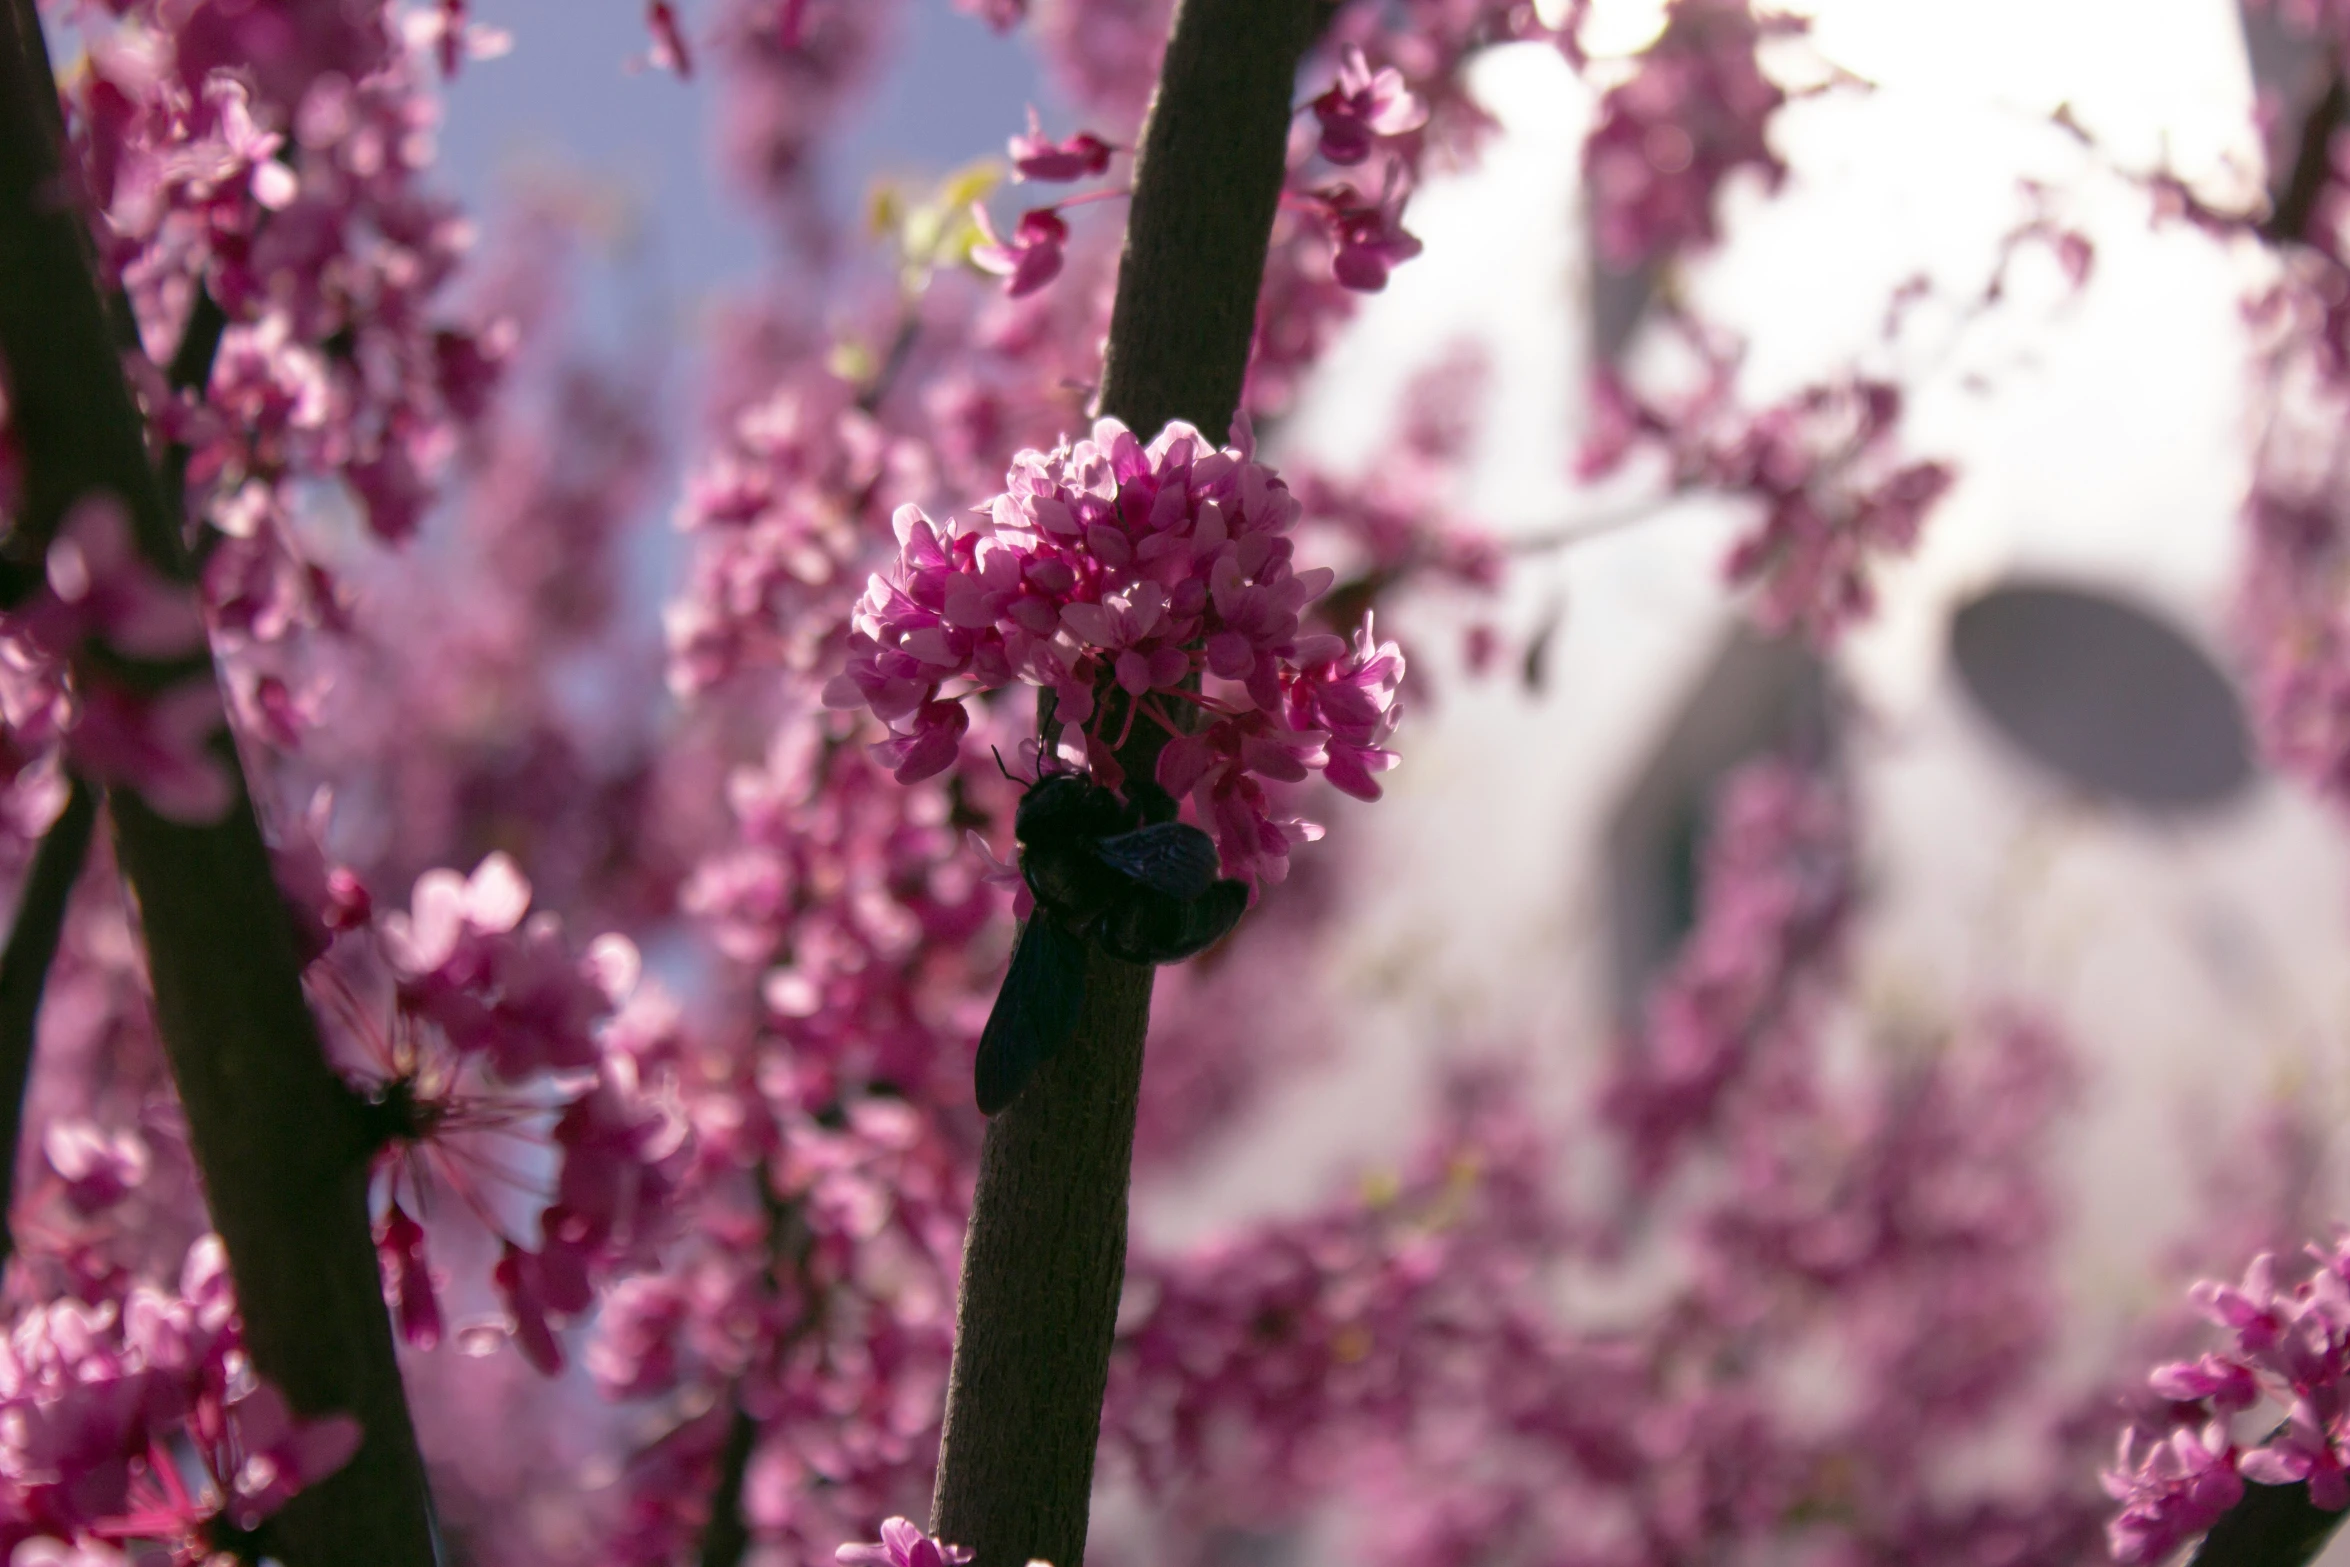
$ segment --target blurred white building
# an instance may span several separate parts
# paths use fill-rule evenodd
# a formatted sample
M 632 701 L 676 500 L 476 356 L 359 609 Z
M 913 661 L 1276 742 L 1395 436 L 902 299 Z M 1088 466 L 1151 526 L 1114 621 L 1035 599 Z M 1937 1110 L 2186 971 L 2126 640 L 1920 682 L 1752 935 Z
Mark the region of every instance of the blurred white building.
M 1744 518 L 1720 502 L 1686 500 L 1584 543 L 1522 559 L 1498 619 L 1522 638 L 1556 617 L 1539 690 L 1511 671 L 1468 679 L 1440 613 L 1411 619 L 1439 699 L 1407 717 L 1388 802 L 1345 812 L 1332 830 L 1372 840 L 1379 872 L 1339 956 L 1362 1048 L 1280 1093 L 1203 1182 L 1146 1202 L 1142 1222 L 1169 1238 L 1241 1211 L 1309 1199 L 1339 1167 L 1388 1155 L 1418 1116 L 1431 1054 L 1452 1046 L 1532 1044 L 1563 1100 L 1601 1057 L 1626 994 L 1669 935 L 1696 801 L 1726 763 L 1835 707 L 1838 753 L 1866 813 L 1868 895 L 1858 987 L 1873 1013 L 1930 1025 L 1994 997 L 2031 1002 L 2067 1025 L 2091 1074 L 2071 1159 L 2079 1178 L 2069 1265 L 2081 1300 L 2117 1316 L 2144 1302 L 2147 1254 L 2193 1222 L 2207 1172 L 2274 1095 L 2332 1107 L 2350 1094 L 2350 836 L 2308 796 L 2246 755 L 2227 648 L 2249 420 L 2240 296 L 2257 263 L 2180 224 L 2156 228 L 2134 173 L 2165 165 L 2216 198 L 2249 199 L 2261 175 L 2244 41 L 2230 0 L 1818 0 L 1815 51 L 1876 85 L 1821 94 L 1784 112 L 1776 141 L 1793 171 L 1779 196 L 1735 189 L 1725 247 L 1685 281 L 1706 311 L 1746 332 L 1759 397 L 1856 365 L 1906 383 L 1905 451 L 1954 461 L 1961 475 L 1914 556 L 1881 574 L 1881 612 L 1818 666 L 1749 636 L 1718 567 Z M 1465 339 L 1493 366 L 1463 509 L 1523 538 L 1636 502 L 1638 485 L 1578 495 L 1569 476 L 1592 333 L 1576 159 L 1593 100 L 1550 51 L 1524 46 L 1488 58 L 1479 85 L 1505 128 L 1475 171 L 1423 190 L 1408 217 L 1428 246 L 1368 307 L 1283 439 L 1342 469 L 1373 461 L 1403 385 Z M 2092 278 L 2076 295 L 2047 255 L 2021 254 L 1997 309 L 1881 340 L 1887 296 L 1915 272 L 1958 299 L 1981 289 L 2000 238 L 2025 217 L 2027 178 L 2096 246 Z M 1657 13 L 1639 0 L 1602 11 L 1630 49 Z M 2062 105 L 2096 148 L 2051 119 Z

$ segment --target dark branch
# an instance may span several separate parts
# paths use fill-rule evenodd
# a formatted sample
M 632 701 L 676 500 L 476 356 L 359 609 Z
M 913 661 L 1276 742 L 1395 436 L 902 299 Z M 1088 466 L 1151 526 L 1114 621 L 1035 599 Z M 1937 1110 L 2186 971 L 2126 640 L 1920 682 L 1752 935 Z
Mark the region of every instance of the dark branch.
M 127 791 L 110 797 L 120 859 L 136 896 L 154 990 L 157 1022 L 180 1090 L 212 1217 L 226 1244 L 253 1363 L 302 1413 L 349 1412 L 365 1429 L 362 1450 L 342 1471 L 298 1496 L 271 1524 L 272 1552 L 293 1567 L 426 1567 L 436 1559 L 429 1496 L 403 1393 L 368 1222 L 366 1135 L 357 1100 L 329 1068 L 302 992 L 294 937 L 249 798 L 241 788 L 225 820 L 202 828 L 162 819 Z M 61 516 L 83 494 L 110 491 L 128 506 L 144 553 L 159 569 L 185 574 L 177 497 L 166 497 L 126 380 L 63 159 L 54 81 L 31 0 L 0 6 L 0 348 L 26 470 L 24 511 L 4 550 L 20 571 L 37 570 Z M 219 758 L 235 771 L 235 750 L 222 735 Z
M 1186 0 L 1177 11 L 1162 73 L 1137 153 L 1134 194 L 1105 357 L 1100 411 L 1123 420 L 1147 440 L 1172 419 L 1184 419 L 1220 442 L 1241 397 L 1270 232 L 1283 180 L 1297 64 L 1326 11 L 1309 0 Z
M 2248 1482 L 2243 1499 L 2220 1520 L 2191 1558 L 2190 1567 L 2302 1567 L 2318 1555 L 2348 1514 L 2321 1510 L 2310 1501 L 2307 1484 L 2276 1486 Z
M 2300 1567 L 2316 1558 L 2349 1514 L 2321 1510 L 2311 1502 L 2307 1484 L 2276 1486 L 2247 1482 L 2243 1498 L 2221 1518 L 2194 1553 L 2189 1567 Z M 2273 211 L 2261 228 L 2262 236 L 2276 244 L 2304 243 L 2333 173 L 2331 144 L 2350 119 L 2350 87 L 2339 72 L 2332 72 L 2324 92 L 2302 120 L 2294 161 L 2280 189 L 2273 193 Z
M 171 523 L 148 465 L 144 432 L 120 365 L 115 329 L 93 280 L 94 264 L 74 181 L 61 162 L 62 124 L 45 46 L 31 0 L 8 0 L 0 13 L 0 341 L 9 371 L 9 420 L 27 461 L 20 513 L 0 552 L 19 572 L 37 573 L 65 510 L 94 484 L 116 489 L 134 516 L 143 544 L 168 537 Z
M 25 1092 L 34 1053 L 38 1011 L 46 978 L 58 946 L 72 891 L 85 862 L 97 812 L 98 792 L 86 782 L 74 779 L 63 811 L 45 834 L 35 854 L 0 963 L 0 1265 L 13 1253 L 13 1234 L 5 1219 L 10 1211 Z
M 699 1567 L 739 1567 L 749 1547 L 750 1534 L 741 1512 L 741 1498 L 749 1465 L 757 1444 L 759 1429 L 757 1421 L 741 1406 L 739 1392 L 729 1414 L 729 1422 L 719 1461 L 718 1477 L 712 1491 L 711 1510 L 700 1541 L 698 1557 Z
M 976 1567 L 1020 1567 L 1033 1558 L 1078 1567 L 1084 1556 L 1093 1467 L 1125 1255 L 1128 1185 L 1152 973 L 1094 951 L 1089 962 L 1084 1012 L 1075 1038 L 988 1127 L 967 1245 L 932 1527 L 937 1536 L 976 1551 Z M 1179 417 L 1220 442 L 1238 406 L 1267 249 L 1282 182 L 1297 62 L 1328 12 L 1317 0 L 1181 0 L 1138 155 L 1133 200 L 1106 355 L 1101 410 L 1148 438 Z M 1150 776 L 1149 754 L 1120 755 L 1130 776 Z
M 2274 196 L 2274 209 L 2261 231 L 2272 242 L 2304 242 L 2325 189 L 2333 176 L 2331 147 L 2334 136 L 2350 118 L 2350 89 L 2340 74 L 2331 75 L 2325 91 L 2304 120 L 2297 143 L 2295 159 L 2282 189 Z

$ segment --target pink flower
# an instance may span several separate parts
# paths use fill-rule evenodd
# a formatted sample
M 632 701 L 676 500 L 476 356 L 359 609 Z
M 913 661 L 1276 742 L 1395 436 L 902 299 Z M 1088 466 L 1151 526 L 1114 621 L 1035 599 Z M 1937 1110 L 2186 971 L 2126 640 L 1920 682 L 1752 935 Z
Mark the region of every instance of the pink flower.
M 386 1298 L 404 1341 L 424 1351 L 438 1346 L 443 1334 L 443 1321 L 434 1280 L 425 1251 L 425 1233 L 394 1199 L 376 1230 L 376 1246 L 385 1284 Z
M 971 250 L 971 261 L 982 270 L 1006 278 L 1006 297 L 1018 298 L 1038 292 L 1061 272 L 1069 231 L 1066 222 L 1051 208 L 1029 209 L 1022 214 L 1009 244 L 998 236 L 983 205 L 973 204 L 973 217 L 985 239 Z
M 671 0 L 648 0 L 646 23 L 654 39 L 648 59 L 658 69 L 672 71 L 683 80 L 693 75 L 692 57 Z
M 2234 1333 L 2245 1352 L 2258 1355 L 2277 1343 L 2290 1316 L 2290 1299 L 2280 1295 L 2275 1286 L 2275 1255 L 2263 1252 L 2250 1262 L 2240 1288 L 2213 1281 L 2200 1281 L 2190 1289 L 2190 1297 L 2203 1315 Z
M 1320 152 L 1331 163 L 1349 167 L 1367 160 L 1376 138 L 1398 136 L 1421 128 L 1428 120 L 1428 107 L 1408 90 L 1401 73 L 1390 65 L 1373 74 L 1360 46 L 1350 46 L 1334 85 L 1313 101 L 1312 107 L 1321 125 Z
M 2326 1511 L 2340 1511 L 2350 1504 L 2350 1475 L 2345 1472 L 2343 1439 L 2306 1397 L 2293 1402 L 2284 1431 L 2244 1454 L 2240 1465 L 2243 1476 L 2262 1483 L 2276 1485 L 2307 1481 L 2311 1504 Z
M 86 684 L 66 746 L 78 769 L 92 779 L 132 790 L 161 816 L 196 825 L 220 820 L 234 802 L 236 785 L 227 765 L 212 747 L 225 718 L 221 698 L 208 671 L 149 696 L 94 679 Z
M 68 514 L 45 559 L 47 593 L 20 612 L 26 633 L 59 656 L 71 656 L 87 637 L 95 639 L 114 652 L 132 659 L 159 660 L 187 657 L 205 648 L 204 624 L 195 593 L 184 584 L 172 582 L 148 566 L 136 549 L 127 512 L 114 496 L 84 497 Z
M 144 1181 L 152 1162 L 148 1146 L 137 1134 L 127 1131 L 108 1133 L 87 1119 L 53 1122 L 43 1134 L 42 1149 L 50 1165 L 65 1182 L 68 1201 L 82 1213 L 94 1213 L 117 1204 Z
M 2258 1402 L 2262 1393 L 2252 1368 L 2225 1356 L 2207 1354 L 2192 1362 L 2176 1362 L 2157 1368 L 2149 1377 L 2149 1385 L 2161 1397 L 2179 1402 L 2207 1401 L 2223 1413 L 2248 1409 Z
M 545 1273 L 541 1258 L 507 1240 L 492 1273 L 494 1287 L 510 1313 L 509 1331 L 526 1361 L 543 1374 L 553 1376 L 565 1367 L 565 1354 L 550 1322 Z
M 1369 203 L 1349 184 L 1334 185 L 1314 194 L 1322 208 L 1336 249 L 1332 265 L 1335 279 L 1346 288 L 1360 292 L 1383 291 L 1392 267 L 1421 253 L 1422 243 L 1401 226 L 1401 213 L 1408 191 L 1401 164 L 1390 162 L 1379 199 Z
M 845 1544 L 839 1547 L 834 1558 L 845 1567 L 954 1567 L 971 1559 L 972 1553 L 966 1548 L 947 1545 L 930 1537 L 904 1517 L 891 1517 L 882 1523 L 879 1544 Z
M 224 1510 L 234 1526 L 251 1531 L 303 1489 L 341 1469 L 359 1449 L 362 1433 L 357 1421 L 342 1414 L 299 1420 L 272 1384 L 262 1381 L 247 1396 L 227 1407 L 215 1470 L 229 1492 Z
M 893 729 L 874 754 L 903 780 L 925 776 L 952 763 L 967 722 L 958 695 L 1022 682 L 1055 692 L 1055 717 L 1105 784 L 1117 781 L 1116 751 L 1141 723 L 1166 731 L 1157 779 L 1217 835 L 1227 875 L 1278 880 L 1290 848 L 1317 830 L 1275 817 L 1263 782 L 1298 783 L 1320 768 L 1343 790 L 1375 796 L 1371 774 L 1385 767 L 1403 661 L 1394 646 L 1306 630 L 1301 616 L 1334 580 L 1329 568 L 1298 571 L 1291 561 L 1298 503 L 1271 469 L 1255 461 L 1246 426 L 1236 426 L 1233 446 L 1211 449 L 1191 427 L 1173 423 L 1146 447 L 1118 422 L 1102 420 L 1087 441 L 1017 456 L 1004 494 L 941 525 L 910 506 L 897 514 L 898 560 L 868 583 L 843 670 L 824 690 L 829 706 L 868 708 Z
M 1625 272 L 1677 250 L 1708 243 L 1716 236 L 1715 194 L 1733 171 L 1752 167 L 1773 187 L 1784 176 L 1784 166 L 1769 146 L 1765 130 L 1786 94 L 1760 70 L 1756 48 L 1766 29 L 1788 30 L 1803 25 L 1779 20 L 1759 24 L 1746 0 L 1681 0 L 1671 7 L 1664 33 L 1639 58 L 1636 75 L 1606 93 L 1583 155 L 1600 253 L 1611 267 Z
M 2142 1452 L 2140 1432 L 2133 1428 L 2123 1434 L 2115 1466 L 2101 1476 L 2107 1493 L 2123 1503 L 2123 1510 L 2107 1527 L 2108 1542 L 2117 1563 L 2134 1564 L 2163 1561 L 2189 1539 L 2210 1529 L 2242 1496 L 2244 1483 L 2233 1464 L 2233 1449 L 2222 1426 L 2215 1423 L 2199 1431 L 2184 1427 Z
M 996 32 L 1005 33 L 1010 31 L 1026 18 L 1028 0 L 953 0 L 958 10 L 977 16 Z
M 971 724 L 968 712 L 960 701 L 927 701 L 913 714 L 910 727 L 873 746 L 873 754 L 903 784 L 910 784 L 940 773 L 953 764 L 960 751 L 960 740 Z
M 1037 111 L 1031 106 L 1028 111 L 1028 132 L 1010 139 L 1009 149 L 1018 179 L 1064 182 L 1099 176 L 1106 171 L 1114 149 L 1109 143 L 1089 132 L 1081 131 L 1058 143 L 1043 135 Z
M 1371 774 L 1393 767 L 1398 757 L 1380 745 L 1398 722 L 1397 693 L 1405 669 L 1401 652 L 1394 642 L 1377 643 L 1368 618 L 1350 652 L 1343 649 L 1305 669 L 1290 690 L 1290 718 L 1294 728 L 1326 733 L 1324 769 L 1332 785 L 1362 800 L 1376 800 L 1382 791 Z

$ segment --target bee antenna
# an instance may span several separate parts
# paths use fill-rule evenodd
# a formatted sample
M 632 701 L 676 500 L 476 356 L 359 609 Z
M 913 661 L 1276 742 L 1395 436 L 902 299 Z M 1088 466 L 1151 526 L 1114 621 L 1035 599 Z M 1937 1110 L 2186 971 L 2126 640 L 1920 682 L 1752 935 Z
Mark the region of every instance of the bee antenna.
M 1005 763 L 998 747 L 991 745 L 990 750 L 1003 776 L 1009 781 L 1018 782 L 1022 781 L 1013 774 Z

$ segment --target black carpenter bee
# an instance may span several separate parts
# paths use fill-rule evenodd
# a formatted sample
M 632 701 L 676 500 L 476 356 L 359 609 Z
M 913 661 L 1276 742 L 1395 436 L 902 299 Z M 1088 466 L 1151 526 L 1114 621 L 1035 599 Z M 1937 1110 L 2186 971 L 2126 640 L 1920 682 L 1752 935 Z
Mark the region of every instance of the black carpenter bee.
M 1083 1000 L 1088 942 L 1117 958 L 1140 965 L 1178 962 L 1204 950 L 1231 930 L 1248 904 L 1245 883 L 1217 877 L 1218 854 L 1207 832 L 1175 820 L 1175 802 L 1147 780 L 1131 787 L 1128 801 L 1077 773 L 1047 772 L 1024 792 L 1014 820 L 1022 874 L 1036 905 L 1021 933 L 1007 975 L 981 1037 L 976 1064 L 976 1098 L 982 1112 L 992 1116 L 1011 1103 L 1036 1069 L 1065 1045 L 1076 1030 Z

